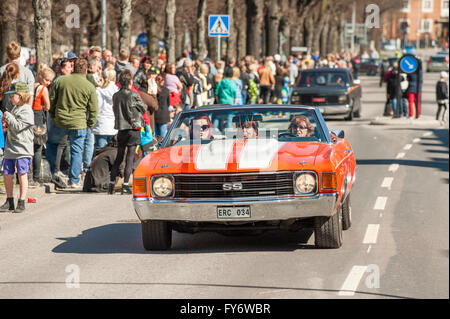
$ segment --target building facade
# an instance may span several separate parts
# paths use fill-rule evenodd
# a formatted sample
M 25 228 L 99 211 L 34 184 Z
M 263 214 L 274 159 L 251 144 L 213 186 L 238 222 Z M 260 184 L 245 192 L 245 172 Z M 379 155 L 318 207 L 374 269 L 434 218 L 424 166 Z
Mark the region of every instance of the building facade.
M 449 29 L 449 0 L 402 0 L 402 8 L 396 10 L 392 10 L 385 13 L 382 18 L 389 23 L 383 23 L 383 36 L 385 40 L 393 40 L 400 39 L 409 43 L 413 43 L 421 47 L 428 47 L 434 44 L 438 46 L 442 46 L 448 41 Z

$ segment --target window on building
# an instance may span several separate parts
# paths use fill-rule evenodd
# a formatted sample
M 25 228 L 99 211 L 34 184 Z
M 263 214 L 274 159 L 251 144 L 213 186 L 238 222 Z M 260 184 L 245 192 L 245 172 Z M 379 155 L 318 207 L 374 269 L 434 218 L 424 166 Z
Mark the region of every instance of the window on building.
M 433 0 L 422 0 L 422 11 L 425 12 L 432 12 L 433 10 Z
M 423 19 L 422 21 L 422 25 L 421 32 L 426 33 L 431 33 L 433 28 L 433 20 L 431 19 Z
M 402 7 L 401 12 L 409 12 L 410 10 L 410 0 L 402 0 Z
M 448 17 L 449 15 L 449 0 L 442 0 L 441 7 L 441 16 L 444 17 Z

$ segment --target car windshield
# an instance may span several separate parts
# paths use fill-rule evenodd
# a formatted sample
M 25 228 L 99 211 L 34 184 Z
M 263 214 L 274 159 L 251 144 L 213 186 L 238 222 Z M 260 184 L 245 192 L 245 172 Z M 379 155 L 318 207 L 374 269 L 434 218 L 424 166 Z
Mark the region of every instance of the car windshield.
M 209 110 L 190 112 L 184 112 L 180 114 L 164 143 L 163 147 L 178 145 L 207 144 L 219 140 L 254 139 L 270 139 L 282 142 L 326 142 L 324 132 L 313 109 L 289 108 L 276 107 L 272 108 L 254 108 L 244 107 L 239 109 L 227 109 Z
M 304 72 L 300 75 L 297 86 L 304 87 L 330 86 L 335 86 L 342 87 L 349 86 L 349 78 L 347 72 L 336 72 L 318 71 L 313 72 Z
M 442 62 L 440 63 L 446 62 L 446 57 L 444 56 L 433 56 L 431 59 L 432 62 Z

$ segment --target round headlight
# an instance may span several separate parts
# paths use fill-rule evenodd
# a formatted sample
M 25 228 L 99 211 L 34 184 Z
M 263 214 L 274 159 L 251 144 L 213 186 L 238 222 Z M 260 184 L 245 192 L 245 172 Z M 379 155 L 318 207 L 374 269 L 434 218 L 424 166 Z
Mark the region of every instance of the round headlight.
M 300 193 L 307 194 L 313 192 L 316 188 L 316 179 L 314 175 L 309 173 L 303 173 L 299 175 L 298 175 L 295 181 L 295 185 L 298 192 Z
M 173 191 L 173 183 L 171 179 L 167 177 L 157 177 L 153 183 L 153 191 L 156 196 L 161 197 L 166 197 L 171 195 Z

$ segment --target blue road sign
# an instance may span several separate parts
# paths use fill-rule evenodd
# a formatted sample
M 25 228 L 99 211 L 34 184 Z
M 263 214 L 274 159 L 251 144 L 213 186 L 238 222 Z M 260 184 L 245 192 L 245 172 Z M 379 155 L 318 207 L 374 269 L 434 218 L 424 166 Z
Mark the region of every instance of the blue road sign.
M 410 55 L 405 55 L 407 56 L 402 57 L 400 61 L 400 68 L 402 72 L 409 73 L 413 73 L 417 70 L 419 65 L 418 61 L 414 56 Z
M 229 16 L 227 15 L 211 15 L 209 16 L 208 25 L 208 35 L 211 37 L 228 37 L 229 35 L 229 25 L 230 27 L 229 20 Z

